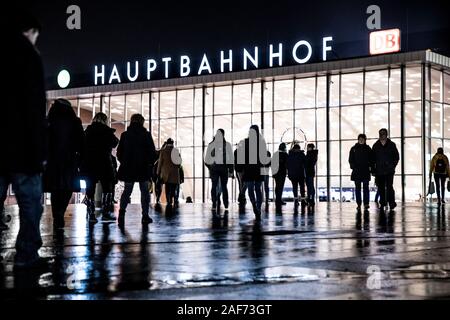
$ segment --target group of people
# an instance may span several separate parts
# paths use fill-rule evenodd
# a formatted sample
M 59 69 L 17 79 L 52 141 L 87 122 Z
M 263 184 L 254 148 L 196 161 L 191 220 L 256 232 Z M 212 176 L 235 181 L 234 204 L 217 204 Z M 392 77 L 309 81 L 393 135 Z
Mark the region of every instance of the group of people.
M 264 194 L 266 208 L 269 203 L 269 178 L 271 170 L 276 185 L 275 192 L 275 202 L 277 209 L 286 204 L 282 198 L 287 176 L 292 181 L 295 205 L 308 205 L 312 207 L 315 205 L 315 188 L 314 184 L 318 154 L 314 144 L 308 144 L 306 155 L 299 144 L 294 141 L 291 150 L 287 152 L 287 145 L 283 142 L 273 157 L 267 149 L 267 144 L 257 125 L 252 125 L 247 139 L 240 141 L 234 153 L 230 143 L 225 140 L 225 132 L 222 128 L 218 130 L 213 140 L 208 146 L 204 161 L 209 170 L 212 183 L 211 191 L 212 209 L 215 213 L 220 206 L 220 197 L 222 197 L 226 213 L 229 207 L 228 179 L 237 177 L 239 188 L 238 202 L 241 208 L 246 206 L 246 193 L 248 193 L 256 218 L 260 220 Z

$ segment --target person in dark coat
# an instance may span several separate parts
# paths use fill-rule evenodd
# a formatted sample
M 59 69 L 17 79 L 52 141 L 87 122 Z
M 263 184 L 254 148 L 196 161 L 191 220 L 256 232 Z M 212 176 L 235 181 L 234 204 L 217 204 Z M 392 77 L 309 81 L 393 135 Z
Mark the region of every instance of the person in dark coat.
M 268 209 L 270 197 L 270 178 L 271 160 L 272 156 L 270 152 L 268 150 L 267 153 L 267 157 L 269 160 L 268 164 L 263 165 L 263 182 L 264 194 L 266 210 Z
M 307 189 L 307 198 L 309 206 L 314 206 L 315 202 L 316 192 L 314 183 L 316 175 L 316 167 L 318 159 L 318 151 L 313 143 L 307 145 L 307 152 L 305 162 L 305 173 L 306 177 L 305 181 Z
M 76 115 L 69 101 L 62 99 L 55 101 L 49 112 L 48 119 L 49 124 L 48 133 L 48 141 L 49 145 L 47 166 L 43 176 L 44 186 L 44 192 L 51 193 L 51 198 L 53 221 L 54 229 L 60 229 L 64 228 L 64 215 L 74 192 L 80 192 L 80 162 L 83 149 L 84 137 L 84 133 L 81 121 Z
M 221 208 L 217 205 L 221 195 L 223 195 L 223 203 L 227 212 L 229 208 L 228 179 L 234 176 L 233 171 L 234 162 L 232 146 L 225 139 L 225 132 L 223 129 L 219 129 L 216 134 L 212 142 L 209 144 L 206 152 L 204 161 L 206 166 L 209 170 L 212 183 L 211 190 L 211 197 L 213 205 L 212 208 L 213 212 Z
M 241 150 L 246 154 L 244 155 L 238 153 L 238 159 L 245 158 L 245 163 L 243 171 L 243 180 L 247 185 L 248 194 L 252 204 L 254 213 L 257 220 L 261 220 L 261 211 L 263 199 L 262 192 L 262 184 L 264 180 L 264 166 L 270 163 L 270 159 L 267 159 L 267 147 L 266 142 L 257 125 L 253 125 L 250 129 L 249 136 L 245 141 L 245 149 Z
M 9 227 L 6 222 L 4 207 L 4 204 L 6 200 L 7 196 L 8 189 L 4 187 L 2 195 L 1 193 L 0 196 L 0 231 L 10 230 L 9 229 Z
M 0 158 L 0 194 L 4 194 L 11 183 L 17 199 L 20 211 L 20 227 L 16 242 L 15 269 L 25 269 L 44 268 L 48 267 L 47 261 L 39 256 L 38 252 L 42 244 L 40 225 L 43 209 L 41 202 L 42 194 L 42 175 L 46 160 L 46 98 L 44 70 L 40 54 L 35 46 L 41 30 L 41 25 L 33 16 L 24 11 L 15 11 L 3 10 L 8 12 L 8 18 L 15 16 L 6 29 L 2 28 L 2 40 L 4 44 L 1 87 L 3 91 L 2 110 L 0 130 L 0 143 L 2 150 Z
M 393 186 L 395 171 L 399 161 L 399 153 L 395 143 L 388 139 L 388 129 L 381 129 L 379 133 L 379 140 L 374 145 L 372 149 L 373 151 L 373 158 L 374 172 L 380 193 L 380 203 L 382 210 L 389 204 L 390 209 L 393 210 L 397 205 L 395 201 L 395 192 Z
M 86 202 L 89 219 L 92 224 L 97 222 L 95 214 L 95 193 L 96 185 L 99 181 L 102 186 L 102 219 L 105 221 L 115 221 L 115 217 L 111 211 L 113 207 L 114 168 L 111 152 L 118 144 L 119 140 L 115 135 L 115 129 L 110 128 L 107 124 L 107 116 L 103 113 L 98 113 L 94 118 L 92 123 L 85 131 L 85 150 L 82 162 L 82 174 L 85 178 L 87 187 L 86 192 Z
M 305 184 L 305 168 L 306 156 L 303 150 L 302 151 L 299 144 L 295 144 L 292 149 L 289 153 L 288 158 L 288 176 L 292 183 L 295 205 L 299 205 L 300 199 L 304 205 L 306 197 Z M 298 190 L 300 186 L 300 190 L 301 200 L 299 197 Z
M 238 183 L 239 192 L 238 201 L 240 208 L 245 207 L 247 200 L 246 201 L 246 196 L 247 186 L 243 179 L 245 159 L 245 142 L 243 139 L 238 145 L 236 150 L 234 152 L 234 165 L 236 176 Z M 238 154 L 239 154 L 243 155 L 243 159 L 238 159 Z
M 288 158 L 287 147 L 285 143 L 279 145 L 279 149 L 274 155 L 272 159 L 272 169 L 273 177 L 275 180 L 275 199 L 276 207 L 279 208 L 284 204 L 282 197 L 283 192 L 287 175 L 287 166 Z
M 142 223 L 146 224 L 154 222 L 149 215 L 150 201 L 150 195 L 149 191 L 153 172 L 153 166 L 156 159 L 156 151 L 153 139 L 150 132 L 144 127 L 145 119 L 141 114 L 136 114 L 131 117 L 131 123 L 126 132 L 122 134 L 117 151 L 117 156 L 120 163 L 118 174 L 118 179 L 126 184 L 120 201 L 119 224 L 124 224 L 125 215 L 135 183 L 139 183 L 141 194 L 142 218 Z
M 355 182 L 355 186 L 356 200 L 358 207 L 358 211 L 360 211 L 363 201 L 365 210 L 370 209 L 370 194 L 369 185 L 371 178 L 371 173 L 373 165 L 372 163 L 373 157 L 372 153 L 372 149 L 366 144 L 367 138 L 365 134 L 360 134 L 358 138 L 358 143 L 353 146 L 350 151 L 349 156 L 349 162 L 352 173 L 351 180 Z M 363 187 L 363 199 L 362 201 L 361 194 L 361 184 Z

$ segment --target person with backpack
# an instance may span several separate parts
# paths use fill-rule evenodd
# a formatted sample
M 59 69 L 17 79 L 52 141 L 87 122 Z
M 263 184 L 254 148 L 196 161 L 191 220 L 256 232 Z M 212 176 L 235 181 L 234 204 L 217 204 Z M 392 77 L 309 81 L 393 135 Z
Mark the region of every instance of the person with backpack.
M 301 148 L 299 144 L 294 144 L 294 145 L 290 152 L 289 152 L 287 165 L 288 169 L 288 176 L 292 183 L 294 196 L 295 206 L 298 206 L 302 201 L 302 205 L 306 205 L 306 199 L 305 180 L 306 176 L 305 171 L 306 156 L 304 151 Z M 301 197 L 299 199 L 298 190 L 300 186 L 300 193 Z
M 445 195 L 446 181 L 449 176 L 450 170 L 448 157 L 444 153 L 444 148 L 439 148 L 436 154 L 433 158 L 431 162 L 429 176 L 431 182 L 433 174 L 436 185 L 436 188 L 438 201 L 438 205 L 445 204 Z

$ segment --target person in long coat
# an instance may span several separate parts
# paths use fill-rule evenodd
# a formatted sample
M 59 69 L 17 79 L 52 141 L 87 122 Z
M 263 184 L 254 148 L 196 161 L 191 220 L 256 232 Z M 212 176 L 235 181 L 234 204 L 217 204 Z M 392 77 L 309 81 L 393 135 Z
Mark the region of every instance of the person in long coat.
M 81 121 L 76 115 L 69 101 L 62 99 L 55 101 L 49 112 L 48 119 L 49 124 L 48 133 L 48 159 L 46 169 L 43 176 L 44 186 L 44 191 L 51 194 L 51 201 L 54 229 L 60 229 L 65 227 L 64 216 L 70 201 L 74 192 L 80 192 L 80 162 L 83 150 L 84 134 Z
M 361 210 L 362 203 L 364 202 L 364 207 L 367 211 L 370 207 L 370 196 L 369 185 L 371 178 L 371 174 L 373 165 L 372 161 L 373 161 L 372 149 L 366 144 L 367 138 L 365 134 L 361 134 L 358 138 L 358 143 L 353 146 L 350 151 L 349 158 L 349 162 L 352 172 L 351 180 L 355 182 L 356 201 L 358 206 L 358 210 Z M 363 200 L 361 197 L 361 185 L 363 185 Z
M 180 171 L 180 167 L 182 163 L 181 154 L 180 156 L 179 150 L 174 147 L 174 142 L 172 139 L 168 139 L 165 147 L 161 149 L 159 158 L 158 163 L 157 174 L 161 179 L 165 186 L 167 204 L 170 209 L 173 206 L 175 201 L 177 187 L 181 182 Z
M 97 181 L 101 183 L 103 192 L 102 197 L 102 219 L 105 221 L 115 221 L 115 217 L 111 211 L 113 207 L 113 195 L 115 175 L 114 165 L 111 154 L 113 149 L 118 146 L 119 140 L 115 135 L 115 129 L 111 128 L 107 125 L 107 116 L 103 113 L 98 113 L 94 118 L 92 124 L 85 130 L 85 151 L 82 162 L 82 174 L 85 178 L 87 187 L 86 194 L 86 199 L 87 211 L 90 223 L 96 223 L 97 221 L 95 214 L 95 193 Z
M 306 198 L 305 181 L 306 175 L 305 170 L 306 156 L 304 152 L 297 143 L 295 144 L 289 153 L 287 166 L 288 168 L 288 176 L 292 183 L 295 205 L 299 205 L 300 201 L 301 200 L 302 204 L 306 204 Z M 298 192 L 300 186 L 300 192 L 301 198 L 300 200 Z
M 142 223 L 147 224 L 153 222 L 149 215 L 150 199 L 149 189 L 153 173 L 153 166 L 156 159 L 156 151 L 153 139 L 150 132 L 144 126 L 145 119 L 141 114 L 136 114 L 131 117 L 131 123 L 127 131 L 122 134 L 119 145 L 117 150 L 117 154 L 120 165 L 118 173 L 118 179 L 126 184 L 120 201 L 119 224 L 124 224 L 126 209 L 128 205 L 133 189 L 135 182 L 139 183 L 141 194 L 142 218 Z

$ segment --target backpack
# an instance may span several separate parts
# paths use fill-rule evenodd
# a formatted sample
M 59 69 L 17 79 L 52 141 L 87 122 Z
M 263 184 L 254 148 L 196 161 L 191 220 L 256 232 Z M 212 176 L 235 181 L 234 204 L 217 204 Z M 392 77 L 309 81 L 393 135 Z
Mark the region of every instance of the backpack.
M 441 158 L 437 160 L 435 167 L 435 173 L 441 174 L 445 174 L 446 172 L 447 167 L 445 162 L 443 158 Z

